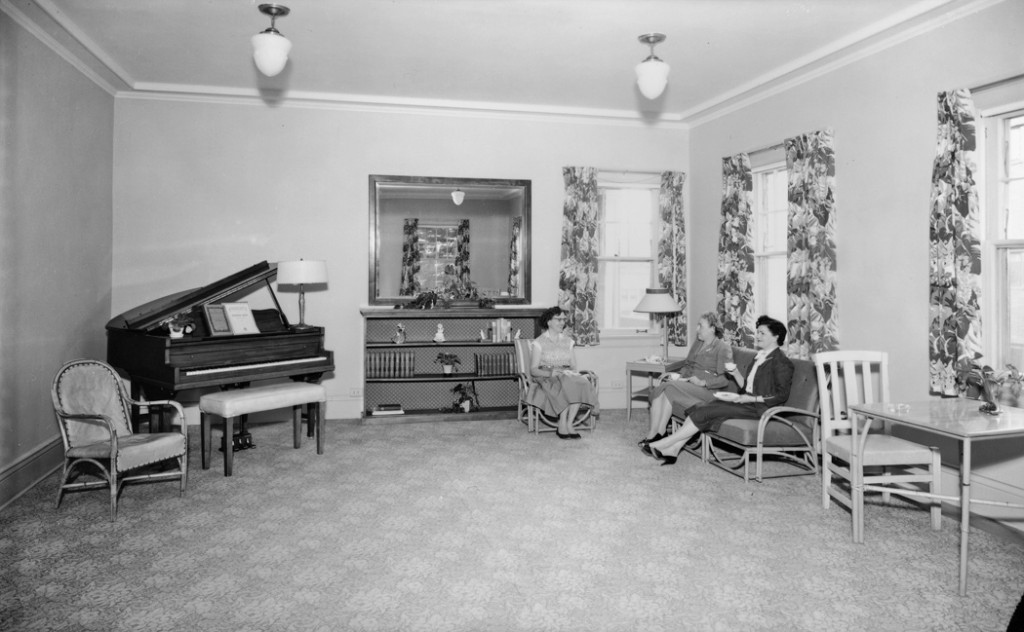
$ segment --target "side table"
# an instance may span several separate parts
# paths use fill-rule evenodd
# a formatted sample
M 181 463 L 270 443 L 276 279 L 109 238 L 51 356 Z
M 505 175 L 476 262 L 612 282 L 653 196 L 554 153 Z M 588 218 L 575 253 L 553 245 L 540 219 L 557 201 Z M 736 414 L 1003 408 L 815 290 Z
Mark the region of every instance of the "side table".
M 679 358 L 669 358 L 663 362 L 648 362 L 644 360 L 631 361 L 626 363 L 626 379 L 625 383 L 627 391 L 627 423 L 631 422 L 632 401 L 637 400 L 649 401 L 650 393 L 653 388 L 654 377 L 659 377 L 664 373 L 676 371 L 683 366 L 685 359 Z M 633 389 L 633 377 L 634 373 L 646 374 L 648 380 L 646 388 L 635 391 Z

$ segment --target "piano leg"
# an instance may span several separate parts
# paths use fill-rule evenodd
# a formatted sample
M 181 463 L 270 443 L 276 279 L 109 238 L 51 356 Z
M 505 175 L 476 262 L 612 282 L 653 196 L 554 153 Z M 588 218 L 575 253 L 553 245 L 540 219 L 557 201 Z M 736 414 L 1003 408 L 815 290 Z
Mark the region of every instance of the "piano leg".
M 303 406 L 301 405 L 292 406 L 293 410 L 293 444 L 296 449 L 301 448 L 301 426 Z

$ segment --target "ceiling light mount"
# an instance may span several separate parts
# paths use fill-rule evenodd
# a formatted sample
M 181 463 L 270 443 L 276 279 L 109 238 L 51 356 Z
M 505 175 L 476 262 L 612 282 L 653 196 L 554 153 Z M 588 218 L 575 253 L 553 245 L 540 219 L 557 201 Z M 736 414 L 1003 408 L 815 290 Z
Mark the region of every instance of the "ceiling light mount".
M 654 32 L 637 36 L 640 43 L 650 46 L 650 55 L 636 66 L 637 84 L 642 94 L 649 99 L 656 99 L 661 95 L 667 84 L 667 76 L 671 67 L 655 55 L 654 46 L 666 40 L 666 35 L 661 33 Z
M 287 62 L 292 43 L 277 30 L 275 24 L 277 18 L 286 16 L 291 12 L 288 7 L 273 3 L 258 5 L 259 11 L 271 18 L 271 26 L 252 37 L 253 53 L 254 60 L 261 73 L 269 77 L 279 74 Z

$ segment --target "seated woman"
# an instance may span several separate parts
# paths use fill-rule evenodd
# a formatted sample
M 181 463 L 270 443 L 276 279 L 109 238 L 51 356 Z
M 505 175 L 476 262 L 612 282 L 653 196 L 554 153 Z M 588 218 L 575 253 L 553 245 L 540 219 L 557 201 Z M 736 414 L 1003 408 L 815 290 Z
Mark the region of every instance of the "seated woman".
M 732 362 L 732 348 L 721 339 L 723 333 L 717 314 L 708 311 L 699 317 L 697 332 L 697 342 L 692 345 L 682 366 L 678 372 L 666 373 L 650 394 L 650 426 L 647 436 L 639 442 L 640 446 L 664 437 L 668 422 L 673 415 L 683 419 L 690 408 L 714 400 L 714 391 L 725 388 L 728 384 L 726 364 Z
M 770 407 L 783 404 L 788 400 L 792 384 L 794 369 L 793 363 L 783 353 L 780 347 L 785 341 L 787 330 L 783 323 L 767 317 L 762 317 L 756 330 L 755 343 L 758 351 L 745 379 L 735 368 L 731 374 L 742 388 L 739 393 L 718 392 L 715 396 L 716 400 L 699 406 L 690 411 L 683 424 L 676 432 L 662 439 L 642 446 L 644 452 L 663 461 L 662 466 L 675 463 L 679 453 L 690 439 L 699 432 L 718 429 L 726 419 L 757 419 Z
M 597 395 L 588 379 L 577 372 L 573 339 L 565 333 L 566 315 L 560 307 L 553 307 L 544 311 L 538 320 L 543 333 L 531 342 L 531 363 L 530 372 L 538 388 L 534 389 L 530 403 L 539 408 L 549 417 L 558 417 L 557 436 L 562 439 L 580 439 L 581 435 L 573 431 L 573 424 L 582 405 L 597 406 Z

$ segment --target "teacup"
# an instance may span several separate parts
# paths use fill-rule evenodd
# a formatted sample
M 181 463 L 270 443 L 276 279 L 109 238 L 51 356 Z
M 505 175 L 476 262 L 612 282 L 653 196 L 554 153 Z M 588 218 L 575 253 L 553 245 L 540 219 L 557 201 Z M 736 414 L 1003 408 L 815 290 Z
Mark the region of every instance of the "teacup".
M 725 369 L 729 372 L 732 372 L 736 370 L 737 366 L 734 362 L 728 362 L 724 364 Z

